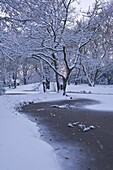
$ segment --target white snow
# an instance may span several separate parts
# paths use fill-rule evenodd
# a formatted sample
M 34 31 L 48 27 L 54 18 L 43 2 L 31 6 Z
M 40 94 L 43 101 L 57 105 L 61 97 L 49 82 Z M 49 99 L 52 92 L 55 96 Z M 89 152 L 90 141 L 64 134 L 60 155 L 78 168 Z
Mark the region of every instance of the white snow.
M 7 95 L 3 95 L 5 96 L 0 96 L 0 170 L 38 170 L 36 169 L 43 170 L 60 170 L 56 156 L 52 147 L 48 144 L 40 139 L 40 134 L 38 130 L 38 128 L 35 123 L 34 123 L 29 120 L 23 115 L 18 114 L 13 108 L 15 104 L 26 100 L 27 98 L 27 101 L 31 100 L 36 99 L 37 95 L 24 95 L 26 96 L 20 95 L 21 96 L 15 95 L 9 96 Z
M 13 93 L 17 93 L 14 95 L 8 95 L 0 96 L 0 170 L 62 170 L 57 159 L 54 151 L 52 147 L 48 144 L 40 139 L 39 128 L 24 115 L 19 114 L 14 108 L 16 106 L 21 102 L 26 101 L 32 101 L 36 102 L 56 100 L 67 99 L 62 94 L 52 93 L 48 92 L 46 93 L 31 91 L 35 85 L 31 85 L 27 86 L 20 86 L 16 89 L 7 89 L 6 94 Z M 86 85 L 77 86 L 79 85 L 71 85 L 66 89 L 69 91 L 78 92 L 80 93 L 68 93 L 69 96 L 72 96 L 73 99 L 86 98 L 96 100 L 100 102 L 100 104 L 92 105 L 86 107 L 91 109 L 106 110 L 113 111 L 113 86 L 97 86 L 93 88 L 89 87 Z M 15 95 L 18 93 L 26 93 L 21 95 Z M 87 93 L 83 93 L 84 90 Z M 27 92 L 24 90 L 28 90 Z
M 95 127 L 93 125 L 87 126 L 85 124 L 77 122 L 73 122 L 75 123 L 68 123 L 68 127 L 74 128 L 77 127 L 83 131 L 84 132 L 86 132 L 90 130 L 91 129 L 95 129 Z
M 99 102 L 100 102 L 100 104 L 90 105 L 89 105 L 85 107 L 91 109 L 96 110 L 113 111 L 113 85 L 96 85 L 95 87 L 91 87 L 87 85 L 70 85 L 69 87 L 68 85 L 67 91 L 75 92 L 77 93 L 68 93 L 76 99 L 79 98 L 83 98 L 95 100 Z

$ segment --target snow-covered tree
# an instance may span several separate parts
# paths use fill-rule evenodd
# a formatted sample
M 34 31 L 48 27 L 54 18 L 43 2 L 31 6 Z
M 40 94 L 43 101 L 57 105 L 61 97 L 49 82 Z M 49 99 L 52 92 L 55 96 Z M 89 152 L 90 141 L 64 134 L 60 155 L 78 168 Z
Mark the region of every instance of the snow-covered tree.
M 86 29 L 82 29 L 82 31 L 83 39 L 84 39 L 88 40 L 86 44 L 85 45 L 80 47 L 79 50 L 80 59 L 81 69 L 82 69 L 87 80 L 90 86 L 94 86 L 96 82 L 101 76 L 105 71 L 105 69 L 109 67 L 111 64 L 111 48 L 109 42 L 107 42 L 110 40 L 110 43 L 112 40 L 113 39 L 108 36 L 109 35 L 109 31 L 111 31 L 111 29 L 109 29 L 111 26 L 110 19 L 111 21 L 112 17 L 110 13 L 108 13 L 108 5 L 100 1 L 96 1 L 96 2 L 93 9 L 90 11 L 89 11 L 87 17 L 88 15 L 89 19 L 85 21 L 85 23 L 81 25 Z M 111 38 L 108 40 L 108 37 Z
M 14 73 L 15 77 L 18 77 L 19 69 L 23 72 L 24 81 L 25 85 L 29 76 L 35 74 L 34 70 L 34 66 L 32 62 L 27 58 L 33 58 L 39 62 L 41 61 L 40 73 L 42 74 L 42 70 L 44 69 L 43 76 L 42 76 L 44 80 L 49 76 L 45 73 L 47 69 L 51 68 L 54 72 L 57 84 L 57 90 L 58 92 L 60 87 L 59 80 L 59 76 L 63 82 L 63 95 L 66 91 L 66 86 L 71 73 L 74 69 L 79 70 L 75 73 L 81 72 L 80 76 L 85 76 L 89 84 L 93 86 L 96 82 L 102 75 L 105 71 L 105 68 L 111 68 L 112 46 L 112 13 L 112 4 L 106 4 L 99 0 L 96 0 L 93 9 L 89 10 L 87 14 L 83 14 L 84 16 L 81 20 L 76 18 L 77 14 L 73 4 L 77 0 L 45 0 L 41 1 L 31 0 L 25 1 L 17 0 L 13 1 L 5 0 L 1 0 L 0 3 L 1 8 L 0 25 L 1 32 L 0 43 L 1 58 L 7 57 L 11 61 L 12 65 L 15 64 L 13 68 L 15 68 Z M 45 67 L 47 63 L 49 67 Z

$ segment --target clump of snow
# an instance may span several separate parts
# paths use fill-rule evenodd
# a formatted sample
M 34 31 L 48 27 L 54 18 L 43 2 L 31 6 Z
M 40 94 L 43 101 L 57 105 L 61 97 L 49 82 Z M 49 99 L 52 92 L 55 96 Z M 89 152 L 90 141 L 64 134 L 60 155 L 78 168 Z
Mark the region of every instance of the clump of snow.
M 77 127 L 84 132 L 86 132 L 92 129 L 95 129 L 95 126 L 94 125 L 86 126 L 85 124 L 77 122 L 73 122 L 75 123 L 68 123 L 68 127 L 74 128 Z
M 92 125 L 88 126 L 90 127 L 85 127 L 83 130 L 84 132 L 90 130 L 90 129 L 94 129 L 96 128 Z
M 63 104 L 65 105 L 51 105 L 52 108 L 61 108 L 62 109 L 67 108 L 68 110 L 69 106 L 68 104 Z
M 37 109 L 37 111 L 43 111 L 45 109 L 43 108 L 39 108 L 41 109 Z
M 78 106 L 75 104 L 65 104 L 63 105 L 51 105 L 51 108 L 55 108 L 66 109 L 71 109 L 69 108 L 74 109 Z
M 75 126 L 71 123 L 68 123 L 68 127 L 73 127 Z

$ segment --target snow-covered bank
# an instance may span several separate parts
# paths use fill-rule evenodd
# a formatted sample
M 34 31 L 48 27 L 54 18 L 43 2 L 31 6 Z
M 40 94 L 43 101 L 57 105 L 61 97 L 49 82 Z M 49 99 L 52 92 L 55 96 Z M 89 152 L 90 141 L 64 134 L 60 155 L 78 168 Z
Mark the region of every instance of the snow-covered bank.
M 113 111 L 113 95 L 106 95 L 108 94 L 104 95 L 90 94 L 72 94 L 68 93 L 69 96 L 70 94 L 73 98 L 74 99 L 88 99 L 95 100 L 99 102 L 98 104 L 88 105 L 83 107 L 88 108 L 93 110 L 108 111 Z
M 14 109 L 15 104 L 24 101 L 31 101 L 37 98 L 37 95 L 31 95 L 19 96 L 15 95 L 15 96 L 6 95 L 2 96 L 0 96 L 0 169 L 3 170 L 38 170 L 36 169 L 43 170 L 60 170 L 60 168 L 56 159 L 56 156 L 52 147 L 40 139 L 40 133 L 38 132 L 38 128 L 35 123 L 34 123 L 29 120 L 23 115 L 18 114 Z
M 104 85 L 98 85 L 94 87 L 91 87 L 87 85 L 70 85 L 69 87 L 68 85 L 67 91 L 72 93 L 67 93 L 72 96 L 74 97 L 72 98 L 85 98 L 99 101 L 100 103 L 101 104 L 90 105 L 86 106 L 87 108 L 97 110 L 109 111 L 113 111 L 113 85 L 108 85 L 110 86 Z
M 91 87 L 85 84 L 81 85 L 74 85 L 72 84 L 67 87 L 67 89 L 68 95 L 73 96 L 73 98 L 77 99 L 78 98 L 86 98 L 99 101 L 100 103 L 101 104 L 97 104 L 88 106 L 85 106 L 90 109 L 98 110 L 102 110 L 113 111 L 113 103 L 112 105 L 113 97 L 113 85 L 96 85 L 95 87 Z M 33 89 L 37 87 L 37 86 L 36 82 L 35 84 L 26 85 L 22 86 L 18 86 L 18 88 L 16 89 L 8 89 L 6 92 L 6 94 L 14 93 L 27 94 L 25 93 L 33 94 L 37 94 L 40 101 L 47 101 L 64 99 L 63 95 L 62 97 L 62 92 L 58 95 L 53 95 L 54 97 L 51 96 L 49 92 L 46 94 L 42 95 L 41 90 L 40 88 L 40 91 L 33 91 Z M 72 93 L 69 93 L 70 92 Z
M 68 93 L 69 91 L 78 93 L 82 93 L 86 94 L 84 93 L 100 94 L 105 95 L 105 94 L 109 95 L 113 95 L 113 85 L 97 85 L 94 87 L 89 86 L 86 84 L 78 85 L 70 84 L 72 85 L 68 85 L 67 88 Z

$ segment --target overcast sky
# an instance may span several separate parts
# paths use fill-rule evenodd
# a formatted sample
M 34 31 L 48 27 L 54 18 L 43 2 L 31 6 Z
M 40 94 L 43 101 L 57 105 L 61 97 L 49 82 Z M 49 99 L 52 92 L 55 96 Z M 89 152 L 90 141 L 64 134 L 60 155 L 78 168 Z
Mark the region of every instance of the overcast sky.
M 91 7 L 92 5 L 95 1 L 96 0 L 79 0 L 80 2 L 80 6 L 81 6 L 83 10 L 87 11 L 90 5 Z M 103 0 L 103 1 L 108 2 L 106 1 L 110 2 L 112 0 Z
M 81 6 L 83 10 L 87 11 L 89 6 L 93 6 L 91 5 L 96 1 L 94 0 L 80 0 L 80 6 Z

